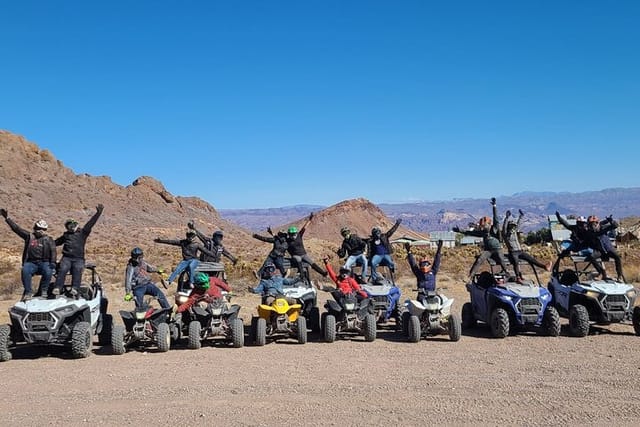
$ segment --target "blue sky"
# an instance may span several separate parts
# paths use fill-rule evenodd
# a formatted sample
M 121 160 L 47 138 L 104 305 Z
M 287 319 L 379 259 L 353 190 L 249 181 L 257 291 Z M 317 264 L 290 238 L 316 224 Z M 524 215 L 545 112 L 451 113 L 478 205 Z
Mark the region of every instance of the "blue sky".
M 195 1 L 64 2 L 26 1 L 0 3 L 0 94 L 0 128 L 15 132 L 47 149 L 77 173 L 111 176 L 115 183 L 127 185 L 143 174 L 156 177 L 172 194 L 201 197 L 219 209 L 315 204 L 328 205 L 359 196 L 377 203 L 508 195 L 520 191 L 586 191 L 614 187 L 637 187 L 640 138 L 640 1 L 449 1 Z

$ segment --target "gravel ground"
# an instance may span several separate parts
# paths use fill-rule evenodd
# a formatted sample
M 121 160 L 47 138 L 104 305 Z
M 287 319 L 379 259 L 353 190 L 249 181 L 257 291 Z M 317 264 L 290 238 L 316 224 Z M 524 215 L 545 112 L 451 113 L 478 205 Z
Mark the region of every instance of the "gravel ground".
M 565 318 L 560 338 L 543 337 L 530 333 L 499 339 L 490 338 L 488 328 L 483 325 L 463 335 L 459 342 L 450 342 L 447 336 L 433 337 L 415 344 L 405 342 L 391 329 L 380 331 L 376 342 L 368 343 L 359 338 L 326 344 L 313 334 L 305 346 L 286 340 L 259 347 L 247 346 L 239 349 L 205 344 L 201 350 L 189 350 L 182 346 L 163 354 L 151 348 L 130 351 L 121 356 L 110 355 L 110 348 L 94 345 L 93 354 L 88 359 L 73 360 L 64 350 L 22 347 L 14 352 L 14 360 L 1 364 L 0 425 L 81 425 L 90 424 L 118 425 L 167 424 L 252 426 L 285 424 L 308 425 L 423 425 L 430 423 L 453 425 L 583 425 L 588 424 L 637 425 L 640 417 L 640 354 L 635 348 L 640 344 L 630 324 L 620 324 L 592 331 L 586 338 L 569 338 Z M 258 296 L 243 296 L 234 301 L 241 304 L 247 330 Z M 458 311 L 467 297 L 462 286 L 446 294 L 457 299 L 453 306 Z M 6 323 L 6 310 L 12 302 L 0 301 L 1 321 Z M 112 298 L 114 314 L 123 305 Z

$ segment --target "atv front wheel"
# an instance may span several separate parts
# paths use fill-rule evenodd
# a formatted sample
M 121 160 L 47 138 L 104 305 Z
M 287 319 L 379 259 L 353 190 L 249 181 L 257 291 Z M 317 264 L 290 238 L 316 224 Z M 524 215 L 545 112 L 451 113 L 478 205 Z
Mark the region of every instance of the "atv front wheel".
M 502 308 L 497 308 L 492 311 L 490 321 L 490 326 L 492 334 L 495 338 L 505 338 L 509 333 L 510 328 L 509 321 L 509 317 L 507 312 Z
M 161 352 L 168 352 L 170 348 L 171 340 L 169 326 L 167 323 L 159 323 L 157 330 L 157 336 L 156 338 L 158 350 Z
M 450 340 L 455 342 L 460 340 L 461 334 L 461 322 L 460 318 L 457 314 L 453 313 L 449 315 L 449 329 L 448 331 Z
M 71 346 L 72 356 L 75 358 L 85 358 L 89 356 L 91 352 L 92 342 L 91 324 L 85 321 L 76 323 L 72 330 Z
M 471 302 L 466 302 L 468 303 L 463 304 L 461 315 L 462 319 L 462 327 L 465 331 L 473 328 L 476 326 L 477 322 L 473 312 L 473 308 Z
M 559 336 L 561 327 L 560 322 L 560 317 L 555 307 L 548 306 L 543 316 L 542 329 L 545 334 L 549 336 L 555 337 Z
M 2 324 L 4 325 L 0 325 L 0 362 L 8 361 L 12 359 L 12 354 L 8 349 L 10 340 L 11 332 L 11 326 L 7 324 Z
M 303 316 L 299 316 L 296 320 L 296 334 L 297 340 L 299 344 L 305 344 L 307 341 L 307 333 L 306 318 Z
M 632 320 L 633 325 L 636 336 L 640 336 L 640 306 L 636 306 L 633 311 Z
M 231 321 L 231 332 L 232 344 L 234 348 L 239 348 L 244 346 L 244 326 L 243 322 L 241 318 L 237 317 Z
M 370 342 L 375 341 L 377 333 L 376 318 L 373 314 L 369 314 L 365 316 L 364 327 L 364 333 L 365 341 Z
M 196 320 L 189 322 L 188 335 L 188 348 L 196 350 L 201 348 L 201 332 L 202 328 L 200 322 Z
M 258 317 L 255 324 L 254 339 L 254 344 L 257 346 L 264 346 L 266 343 L 266 319 Z
M 334 342 L 336 338 L 336 319 L 334 315 L 328 314 L 324 318 L 323 327 L 324 337 L 324 341 L 328 343 Z
M 116 355 L 123 355 L 126 351 L 124 340 L 125 330 L 124 326 L 120 325 L 113 325 L 111 333 L 111 339 L 112 353 Z
M 414 343 L 419 342 L 421 337 L 421 329 L 420 320 L 416 315 L 411 315 L 408 322 L 408 341 Z
M 577 304 L 570 307 L 569 312 L 569 326 L 570 332 L 572 336 L 580 337 L 584 337 L 588 335 L 590 326 L 589 321 L 589 315 L 587 310 L 585 306 Z

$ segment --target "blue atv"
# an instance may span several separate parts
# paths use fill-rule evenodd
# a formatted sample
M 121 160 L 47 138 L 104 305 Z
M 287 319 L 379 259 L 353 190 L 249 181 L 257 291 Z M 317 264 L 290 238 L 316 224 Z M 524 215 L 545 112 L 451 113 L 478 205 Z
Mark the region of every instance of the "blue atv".
M 376 319 L 376 323 L 381 324 L 387 323 L 391 318 L 395 318 L 395 324 L 396 330 L 401 330 L 403 314 L 406 310 L 406 307 L 400 303 L 401 292 L 395 283 L 393 278 L 393 274 L 389 271 L 388 278 L 384 277 L 382 274 L 378 273 L 378 278 L 372 282 L 361 283 L 361 287 L 369 296 L 372 302 Z
M 513 281 L 506 281 L 504 276 L 485 271 L 475 276 L 471 283 L 466 285 L 471 301 L 464 304 L 461 313 L 463 330 L 468 330 L 476 326 L 477 320 L 489 324 L 493 338 L 503 338 L 519 329 L 528 330 L 535 329 L 541 334 L 552 336 L 558 336 L 560 332 L 560 318 L 558 312 L 551 304 L 551 295 L 548 290 L 531 282 L 520 283 Z

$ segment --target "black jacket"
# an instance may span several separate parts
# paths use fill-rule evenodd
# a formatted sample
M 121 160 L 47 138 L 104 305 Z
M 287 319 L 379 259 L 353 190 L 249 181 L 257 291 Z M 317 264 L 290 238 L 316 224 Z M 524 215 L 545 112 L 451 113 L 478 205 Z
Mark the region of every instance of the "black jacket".
M 75 232 L 71 232 L 67 231 L 61 236 L 55 240 L 56 247 L 57 246 L 63 245 L 62 252 L 63 256 L 68 257 L 85 259 L 85 249 L 86 241 L 101 213 L 101 211 L 97 211 L 91 218 L 82 228 L 78 228 Z
M 385 248 L 388 254 L 393 254 L 393 249 L 390 243 L 389 239 L 395 232 L 399 226 L 401 222 L 396 222 L 386 233 L 382 233 L 380 237 L 380 242 Z M 371 259 L 375 253 L 375 249 L 376 243 L 373 235 L 368 238 L 368 255 Z
M 49 235 L 44 235 L 38 238 L 32 233 L 18 226 L 13 220 L 6 218 L 7 223 L 13 231 L 23 239 L 25 243 L 22 256 L 22 263 L 28 262 L 43 261 L 51 263 L 56 263 L 56 246 L 54 241 Z
M 342 243 L 341 247 L 337 252 L 338 256 L 342 258 L 349 256 L 357 256 L 363 254 L 366 249 L 367 242 L 355 234 L 351 234 L 349 237 L 344 239 Z

